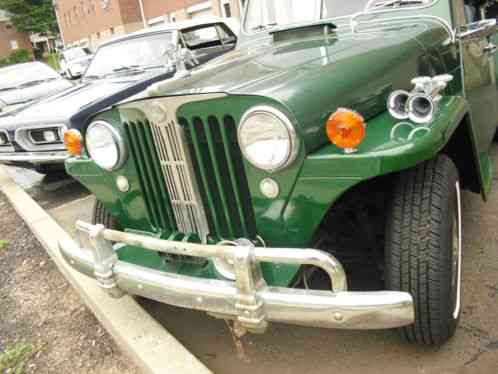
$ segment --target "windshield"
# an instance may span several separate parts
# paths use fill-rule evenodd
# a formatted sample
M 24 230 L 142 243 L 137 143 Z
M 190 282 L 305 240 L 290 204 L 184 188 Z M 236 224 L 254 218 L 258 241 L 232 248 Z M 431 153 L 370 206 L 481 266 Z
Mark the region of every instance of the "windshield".
M 97 52 L 85 74 L 86 77 L 93 76 L 101 76 L 120 73 L 130 70 L 137 69 L 144 69 L 165 66 L 166 59 L 163 55 L 167 43 L 172 43 L 172 33 L 168 32 L 150 36 L 140 37 L 107 45 L 100 48 Z
M 70 49 L 65 51 L 62 53 L 64 58 L 68 61 L 70 61 L 72 60 L 86 57 L 88 54 L 86 50 L 82 48 L 73 48 L 75 49 Z
M 377 1 L 361 0 L 248 0 L 249 4 L 247 10 L 245 25 L 247 31 L 252 32 L 261 31 L 276 26 L 281 26 L 299 23 L 311 22 L 320 19 L 324 19 L 333 18 L 350 15 L 363 11 L 368 3 L 372 9 L 382 5 L 387 2 L 382 0 Z M 406 1 L 406 4 L 415 5 L 422 3 L 429 3 L 431 0 L 421 0 L 419 1 Z
M 31 63 L 27 64 L 22 64 L 0 69 L 0 90 L 13 89 L 33 83 L 41 82 L 47 80 L 56 79 L 60 77 L 54 70 L 42 63 Z

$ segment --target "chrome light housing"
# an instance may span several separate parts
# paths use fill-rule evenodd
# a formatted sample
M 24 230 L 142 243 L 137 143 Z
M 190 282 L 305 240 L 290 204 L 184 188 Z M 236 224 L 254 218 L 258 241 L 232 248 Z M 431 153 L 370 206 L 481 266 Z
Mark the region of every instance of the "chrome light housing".
M 442 92 L 453 79 L 453 75 L 446 74 L 433 77 L 422 76 L 413 79 L 412 83 L 415 87 L 412 92 L 400 90 L 395 91 L 388 97 L 387 106 L 389 112 L 393 118 L 400 120 L 408 119 L 414 123 L 423 125 L 427 125 L 433 122 L 439 110 L 439 104 L 442 98 Z
M 256 168 L 269 172 L 274 172 L 282 169 L 288 166 L 295 160 L 299 147 L 297 136 L 294 127 L 288 117 L 280 111 L 270 106 L 257 106 L 248 110 L 242 117 L 238 130 L 238 137 L 239 145 L 245 158 Z
M 402 90 L 397 90 L 392 92 L 388 98 L 388 108 L 389 112 L 393 118 L 401 120 L 408 119 L 409 116 L 407 108 L 407 102 L 411 94 L 406 91 Z
M 3 131 L 0 131 L 0 146 L 5 146 L 9 144 L 10 143 L 9 140 L 7 133 Z
M 103 121 L 96 121 L 91 123 L 86 132 L 85 141 L 86 139 L 86 148 L 90 156 L 98 166 L 106 170 L 110 171 L 118 169 L 126 161 L 126 149 L 124 145 L 124 142 L 119 132 L 108 123 Z

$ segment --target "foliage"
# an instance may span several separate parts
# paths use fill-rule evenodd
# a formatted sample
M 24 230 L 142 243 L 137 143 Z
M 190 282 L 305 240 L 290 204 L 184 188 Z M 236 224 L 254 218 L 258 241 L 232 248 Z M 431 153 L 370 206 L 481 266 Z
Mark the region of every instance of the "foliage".
M 59 57 L 58 53 L 45 53 L 43 56 L 43 61 L 54 69 L 54 70 L 59 71 L 60 69 L 59 61 Z
M 9 244 L 8 241 L 4 240 L 0 240 L 0 251 L 4 250 L 7 246 Z
M 0 67 L 21 63 L 32 61 L 32 58 L 29 52 L 25 50 L 21 49 L 16 51 L 12 53 L 7 57 L 3 59 L 0 59 Z
M 0 0 L 0 9 L 7 11 L 10 15 L 11 22 L 16 29 L 21 32 L 32 33 L 37 33 L 45 35 L 53 33 L 58 33 L 58 27 L 55 12 L 52 4 L 52 0 Z
M 28 359 L 35 353 L 34 347 L 30 344 L 23 343 L 19 343 L 12 347 L 7 347 L 4 352 L 0 352 L 0 373 L 7 372 L 15 374 L 20 374 L 24 373 L 24 368 Z

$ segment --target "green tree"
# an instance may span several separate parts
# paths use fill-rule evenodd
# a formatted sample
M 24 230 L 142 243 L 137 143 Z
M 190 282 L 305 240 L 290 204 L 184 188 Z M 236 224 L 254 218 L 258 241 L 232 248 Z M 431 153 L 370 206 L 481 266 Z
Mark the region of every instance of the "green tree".
M 58 33 L 58 27 L 55 12 L 52 4 L 52 0 L 0 0 L 0 9 L 7 11 L 10 15 L 11 21 L 16 30 L 29 33 L 39 33 L 44 35 L 54 33 Z

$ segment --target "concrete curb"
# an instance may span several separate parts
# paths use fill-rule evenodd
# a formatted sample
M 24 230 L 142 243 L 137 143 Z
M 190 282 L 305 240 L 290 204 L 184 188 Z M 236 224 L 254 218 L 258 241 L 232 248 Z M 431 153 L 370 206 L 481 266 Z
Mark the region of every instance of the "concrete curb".
M 50 256 L 61 272 L 76 290 L 101 323 L 130 358 L 146 373 L 191 374 L 207 374 L 212 373 L 205 366 L 135 302 L 133 298 L 127 296 L 116 300 L 111 298 L 100 289 L 95 282 L 67 266 L 58 249 L 57 241 L 69 235 L 23 190 L 9 177 L 4 169 L 0 166 L 0 188 L 10 201 L 17 212 L 25 221 Z

